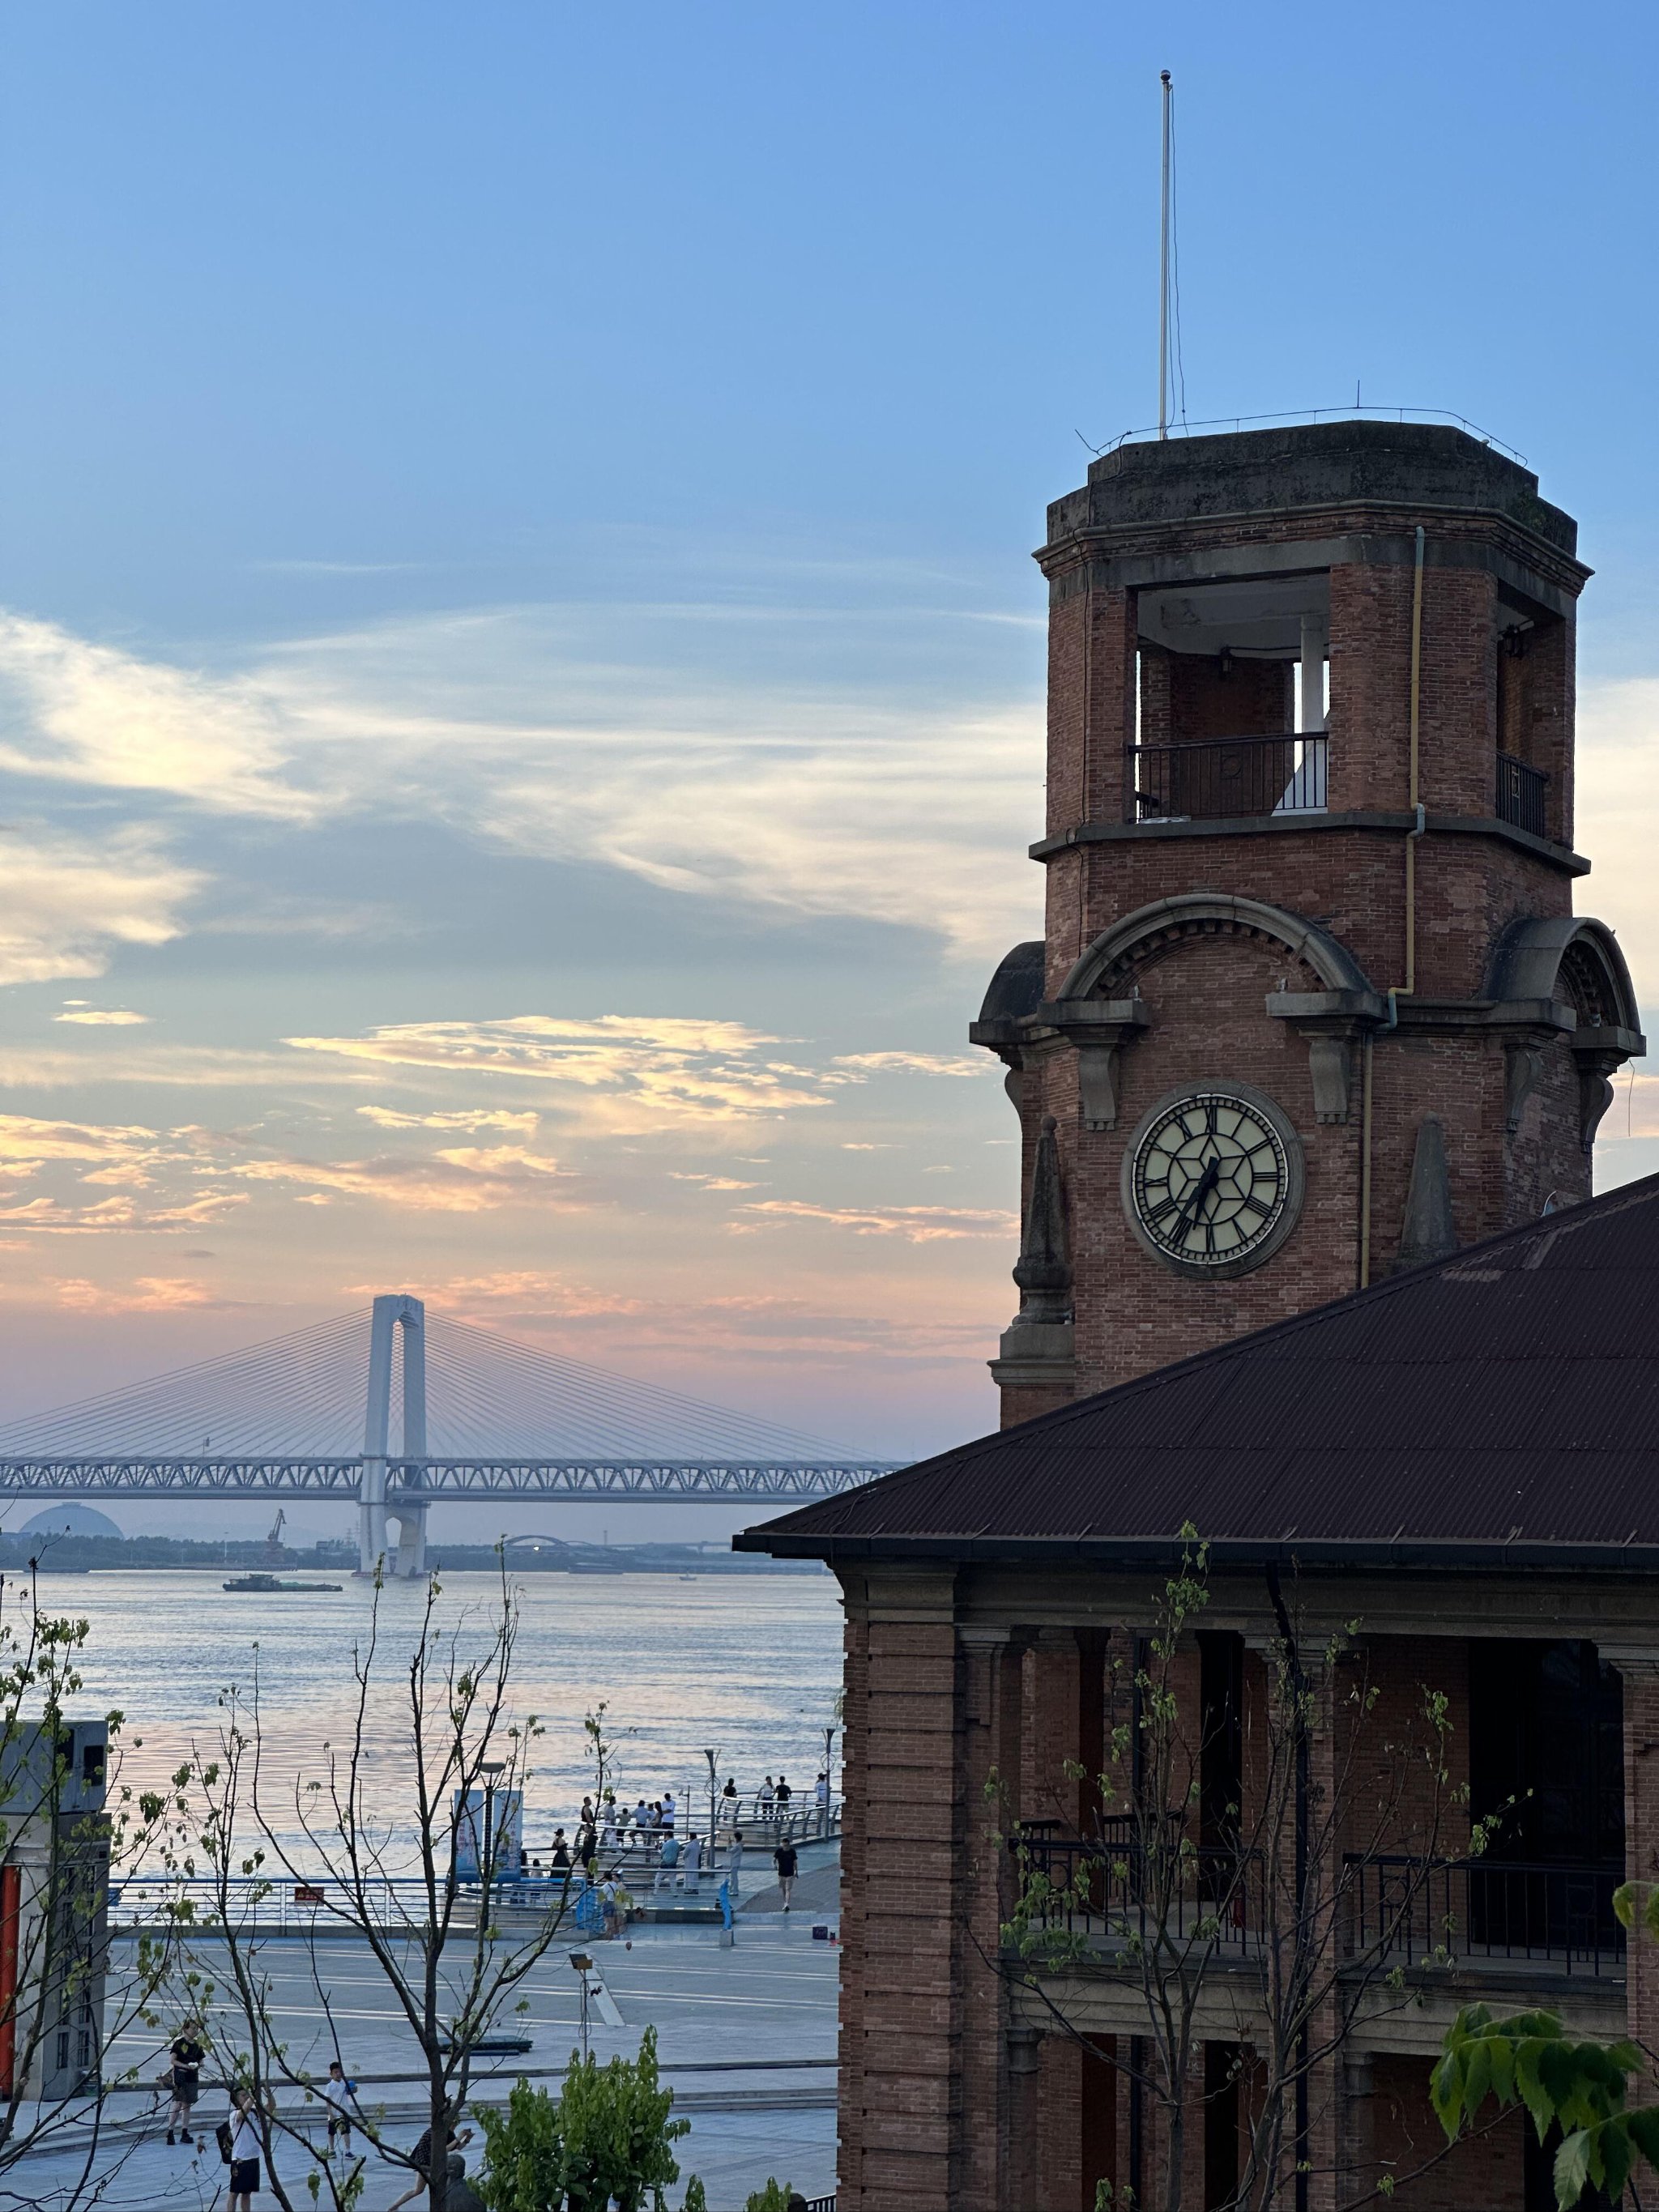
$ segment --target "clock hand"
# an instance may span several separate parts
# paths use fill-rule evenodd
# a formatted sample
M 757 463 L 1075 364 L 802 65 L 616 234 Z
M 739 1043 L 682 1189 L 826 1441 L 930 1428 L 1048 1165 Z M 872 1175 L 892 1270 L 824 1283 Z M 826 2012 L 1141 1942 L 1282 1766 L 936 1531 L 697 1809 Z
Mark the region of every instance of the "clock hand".
M 1187 1227 L 1196 1223 L 1205 1200 L 1213 1193 L 1219 1178 L 1219 1161 L 1213 1158 L 1206 1168 L 1190 1197 L 1183 1203 L 1177 1218 L 1177 1236 L 1184 1237 Z

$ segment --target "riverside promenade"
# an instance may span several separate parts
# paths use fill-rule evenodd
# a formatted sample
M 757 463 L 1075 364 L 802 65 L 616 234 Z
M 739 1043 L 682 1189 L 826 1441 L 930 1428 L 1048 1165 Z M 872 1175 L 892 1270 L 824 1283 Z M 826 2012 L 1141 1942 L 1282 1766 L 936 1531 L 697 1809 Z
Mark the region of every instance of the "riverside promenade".
M 757 1854 L 745 1863 L 744 1894 L 729 1947 L 720 1926 L 687 1920 L 634 1923 L 625 1941 L 560 1940 L 527 1980 L 528 2010 L 501 2025 L 529 2039 L 528 2051 L 477 2061 L 471 2101 L 501 2101 L 522 2076 L 554 2089 L 581 2034 L 581 1974 L 568 1963 L 573 1949 L 593 1958 L 586 2011 L 589 2046 L 600 2058 L 635 2053 L 643 2028 L 655 2026 L 664 2078 L 693 2130 L 678 2148 L 682 2172 L 702 2177 L 711 2212 L 741 2212 L 746 2196 L 773 2174 L 814 2199 L 834 2191 L 838 1945 L 813 1937 L 814 1924 L 839 1929 L 835 1906 L 838 1847 L 830 1842 L 805 1845 L 794 1911 L 782 1915 L 769 1860 Z M 406 2148 L 424 2126 L 423 2077 L 409 2028 L 362 1945 L 348 1936 L 313 1946 L 297 1933 L 260 1937 L 258 1954 L 293 2064 L 321 2076 L 332 2053 L 328 2016 L 362 2106 L 390 2140 Z M 198 2212 L 223 2200 L 224 2173 L 210 2135 L 226 2105 L 210 2063 L 199 2109 L 209 2146 L 198 2153 L 165 2144 L 165 2097 L 156 2089 L 116 2092 L 106 2100 L 99 2160 L 100 2212 L 175 2207 Z M 49 2212 L 86 2155 L 66 2142 L 0 2181 Z M 162 2034 L 125 2038 L 112 2052 L 113 2066 L 155 2080 L 173 2024 Z M 370 2159 L 364 2212 L 380 2212 L 407 2187 L 406 2170 Z M 325 2113 L 297 2090 L 278 2097 L 283 2119 L 305 2124 L 320 2149 Z M 282 2154 L 284 2177 L 296 2201 L 307 2201 L 305 2155 L 297 2143 Z M 200 1947 L 200 1966 L 216 1981 L 223 1949 L 209 1936 Z M 245 2041 L 230 2017 L 210 2007 L 228 2045 Z

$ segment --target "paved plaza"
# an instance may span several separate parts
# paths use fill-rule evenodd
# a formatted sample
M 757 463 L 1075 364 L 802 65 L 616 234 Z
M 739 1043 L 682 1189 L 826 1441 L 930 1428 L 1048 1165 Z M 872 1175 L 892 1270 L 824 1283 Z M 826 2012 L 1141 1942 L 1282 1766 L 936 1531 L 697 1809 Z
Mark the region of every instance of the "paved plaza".
M 764 1887 L 747 1901 L 729 1948 L 715 1927 L 635 1926 L 631 1940 L 592 1943 L 587 2033 L 599 2057 L 635 2053 L 643 2028 L 655 2026 L 665 2080 L 693 2130 L 678 2149 L 682 2172 L 702 2177 L 711 2212 L 740 2212 L 747 2194 L 773 2175 L 813 2197 L 833 2190 L 838 1947 L 812 1936 L 813 1923 L 834 1925 L 831 1869 L 818 1869 L 810 1908 L 784 1916 Z M 312 1946 L 291 1937 L 263 1947 L 278 2033 L 289 2040 L 292 2063 L 322 2075 L 333 2052 L 317 1984 L 325 1990 L 346 2069 L 390 2140 L 410 2144 L 426 2120 L 413 2036 L 369 1956 L 349 1939 Z M 210 2141 L 203 2152 L 166 2146 L 161 2093 L 120 2093 L 109 2100 L 110 2140 L 100 2154 L 100 2208 L 201 2212 L 224 2203 L 224 2172 L 210 2132 L 225 2107 L 222 2094 L 206 2089 L 200 2109 Z M 503 2023 L 531 2038 L 526 2055 L 482 2061 L 474 2096 L 500 2100 L 522 2074 L 553 2087 L 581 2033 L 581 1975 L 568 1964 L 572 1944 L 559 1942 L 526 1981 L 527 2011 Z M 83 2160 L 66 2149 L 31 2160 L 0 2185 L 0 2206 L 53 2206 Z M 165 2035 L 124 2039 L 112 2063 L 152 2080 L 162 2067 Z M 364 2212 L 380 2212 L 407 2187 L 406 2170 L 384 2164 L 371 2169 Z M 297 2143 L 284 2155 L 283 2176 L 295 2201 L 309 2202 L 304 2156 Z M 282 2100 L 285 2116 L 307 2108 L 298 2096 Z M 212 1975 L 216 1954 L 204 1944 L 200 1964 Z M 224 2040 L 243 2041 L 227 2021 Z

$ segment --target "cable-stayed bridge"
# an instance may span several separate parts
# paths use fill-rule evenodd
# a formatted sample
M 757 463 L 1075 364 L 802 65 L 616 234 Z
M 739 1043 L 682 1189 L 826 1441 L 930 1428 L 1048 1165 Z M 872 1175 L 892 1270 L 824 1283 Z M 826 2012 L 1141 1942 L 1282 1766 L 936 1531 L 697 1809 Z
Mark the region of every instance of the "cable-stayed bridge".
M 216 1359 L 0 1427 L 0 1497 L 331 1498 L 358 1505 L 361 1565 L 367 1571 L 392 1553 L 388 1525 L 396 1522 L 395 1572 L 407 1577 L 424 1571 L 428 1508 L 435 1501 L 488 1498 L 780 1504 L 831 1494 L 884 1473 L 893 1462 L 854 1462 L 820 1440 L 554 1355 L 453 1318 L 428 1316 L 419 1297 L 388 1293 L 368 1308 Z

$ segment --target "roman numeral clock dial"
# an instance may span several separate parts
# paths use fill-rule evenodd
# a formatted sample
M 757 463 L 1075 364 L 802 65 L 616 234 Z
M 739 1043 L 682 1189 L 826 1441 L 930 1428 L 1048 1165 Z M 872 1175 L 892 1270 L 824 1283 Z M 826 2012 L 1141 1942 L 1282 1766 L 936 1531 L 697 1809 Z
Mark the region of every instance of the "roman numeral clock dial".
M 1293 1230 L 1303 1201 L 1304 1167 L 1300 1141 L 1287 1119 L 1272 1100 L 1242 1084 L 1188 1088 L 1162 1098 L 1143 1116 L 1125 1151 L 1121 1195 L 1126 1212 L 1142 1246 L 1181 1274 L 1220 1279 L 1245 1272 L 1266 1261 Z

